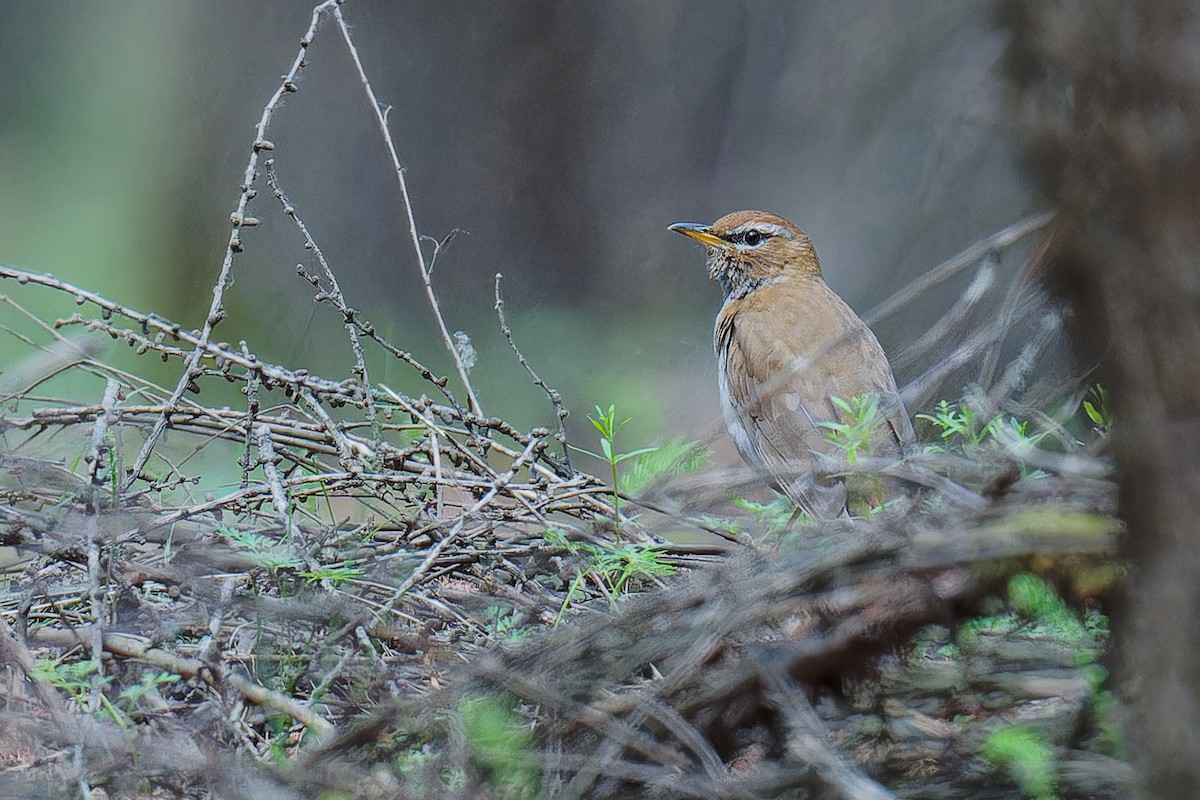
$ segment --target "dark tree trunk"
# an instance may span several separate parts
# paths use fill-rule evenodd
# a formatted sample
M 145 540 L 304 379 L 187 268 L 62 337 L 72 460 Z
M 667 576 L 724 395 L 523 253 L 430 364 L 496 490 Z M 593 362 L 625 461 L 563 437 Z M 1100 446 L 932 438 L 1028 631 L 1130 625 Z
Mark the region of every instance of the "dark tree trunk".
M 1133 566 L 1124 605 L 1114 622 L 1121 668 L 1132 712 L 1127 734 L 1132 756 L 1143 772 L 1147 791 L 1156 797 L 1200 797 L 1200 37 L 1196 5 L 1168 0 L 1043 3 L 1039 0 L 1019 0 L 1003 5 L 1002 22 L 1013 34 L 1007 69 L 1014 86 L 1014 106 L 1031 167 L 1048 199 L 1062 211 L 1050 262 L 1050 280 L 1077 309 L 1075 336 L 1082 354 L 1100 363 L 1100 378 L 1112 392 L 1117 420 L 1113 435 L 1122 488 L 1122 511 L 1130 529 L 1124 549 Z

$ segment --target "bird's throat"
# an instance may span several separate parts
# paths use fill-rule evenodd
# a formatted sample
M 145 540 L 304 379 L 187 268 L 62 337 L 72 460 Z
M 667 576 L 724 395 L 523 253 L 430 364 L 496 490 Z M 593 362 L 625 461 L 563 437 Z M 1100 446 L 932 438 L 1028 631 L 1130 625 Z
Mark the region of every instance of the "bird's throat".
M 772 281 L 778 274 L 754 269 L 752 265 L 730 258 L 720 251 L 710 253 L 708 261 L 709 276 L 721 286 L 726 299 L 742 299 L 756 289 Z

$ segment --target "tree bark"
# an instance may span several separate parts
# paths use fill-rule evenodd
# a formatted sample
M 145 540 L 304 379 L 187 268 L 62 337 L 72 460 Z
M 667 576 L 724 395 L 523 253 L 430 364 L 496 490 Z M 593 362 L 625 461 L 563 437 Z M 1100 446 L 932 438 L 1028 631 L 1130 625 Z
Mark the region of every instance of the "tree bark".
M 1121 512 L 1129 525 L 1124 550 L 1134 567 L 1114 627 L 1131 714 L 1127 731 L 1131 754 L 1142 771 L 1145 790 L 1154 797 L 1200 797 L 1200 470 L 1200 35 L 1195 4 L 1158 0 L 1143 3 L 1017 0 L 1002 5 L 1001 21 L 1012 33 L 1006 66 L 1014 88 L 1014 108 L 1031 169 L 1047 198 L 1061 210 L 1047 271 L 1049 280 L 1076 308 L 1075 340 L 1083 357 L 1099 360 L 1101 381 L 1110 389 L 1117 422 L 1112 435 L 1121 476 Z

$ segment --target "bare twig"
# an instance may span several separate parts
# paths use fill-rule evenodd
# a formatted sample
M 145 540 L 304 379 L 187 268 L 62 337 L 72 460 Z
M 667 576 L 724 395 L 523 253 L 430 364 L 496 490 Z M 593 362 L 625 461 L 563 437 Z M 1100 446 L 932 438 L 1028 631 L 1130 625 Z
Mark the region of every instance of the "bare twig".
M 292 518 L 290 513 L 287 499 L 277 467 L 279 457 L 276 455 L 272 441 L 270 428 L 262 424 L 258 424 L 253 427 L 253 437 L 260 455 L 257 460 L 263 469 L 266 478 L 272 504 L 286 534 L 290 536 L 294 531 Z
M 347 24 L 339 7 L 334 7 L 333 13 L 356 67 L 357 72 L 378 124 L 394 170 L 402 197 L 408 230 L 427 298 L 432 310 L 443 342 L 454 362 L 460 379 L 467 393 L 469 412 L 482 416 L 482 410 L 470 381 L 467 369 L 445 323 L 438 300 L 432 288 L 431 277 L 421 245 L 421 238 L 417 228 L 414 211 L 405 176 L 386 118 L 387 114 L 375 95 Z
M 230 285 L 234 255 L 242 251 L 241 230 L 249 202 L 257 192 L 252 188 L 256 177 L 260 152 L 272 150 L 274 146 L 266 137 L 267 128 L 280 101 L 285 95 L 296 91 L 299 72 L 305 66 L 307 50 L 314 36 L 322 15 L 330 9 L 337 11 L 338 0 L 329 0 L 313 8 L 310 26 L 301 39 L 299 52 L 274 93 L 265 106 L 256 130 L 256 136 L 246 168 L 236 209 L 231 216 L 233 225 L 218 279 L 214 284 L 212 302 L 185 370 L 166 405 L 169 410 L 175 408 L 201 371 L 200 365 L 213 329 L 226 315 L 223 298 L 226 287 Z M 121 489 L 126 490 L 136 481 L 168 423 L 169 415 L 168 410 L 155 422 L 126 477 L 122 480 Z
M 495 309 L 502 332 L 523 368 L 527 371 L 534 383 L 546 393 L 553 407 L 557 422 L 558 430 L 556 439 L 562 447 L 564 461 L 567 467 L 571 468 L 570 458 L 565 427 L 565 420 L 569 414 L 563 403 L 561 395 L 557 390 L 547 384 L 532 368 L 517 346 L 504 316 L 504 302 L 500 294 L 501 273 L 495 273 Z
M 959 327 L 966 317 L 983 299 L 995 284 L 996 259 L 995 253 L 990 251 L 983 259 L 974 278 L 952 308 L 945 313 L 916 340 L 891 357 L 893 367 L 898 370 L 921 359 L 925 356 L 932 347 Z
M 862 318 L 870 325 L 874 325 L 907 306 L 911 301 L 924 292 L 955 275 L 973 263 L 977 263 L 990 251 L 1007 248 L 1027 236 L 1047 226 L 1053 218 L 1053 212 L 1041 212 L 1027 217 L 1000 231 L 977 242 L 941 264 L 928 271 L 867 313 Z
M 844 757 L 836 752 L 831 745 L 827 731 L 804 693 L 805 689 L 792 681 L 781 669 L 764 669 L 760 674 L 766 686 L 766 696 L 781 716 L 787 729 L 787 739 L 789 754 L 798 762 L 817 767 L 818 780 L 825 784 L 830 793 L 821 795 L 842 800 L 896 800 L 896 796 L 877 783 L 868 779 L 852 768 Z
M 253 466 L 251 457 L 254 429 L 258 426 L 257 417 L 261 407 L 258 395 L 259 383 L 257 373 L 251 370 L 247 370 L 245 392 L 247 400 L 247 408 L 243 452 L 240 462 L 242 473 L 240 488 L 244 489 L 249 486 L 249 477 Z M 243 340 L 240 344 L 244 356 L 249 360 L 250 356 L 246 342 Z
M 537 442 L 530 442 L 523 453 L 514 461 L 508 470 L 496 476 L 495 482 L 482 497 L 468 509 L 464 510 L 442 538 L 434 545 L 411 573 L 396 587 L 391 600 L 385 610 L 397 601 L 427 573 L 440 554 L 457 538 L 466 521 L 488 504 L 494 496 L 505 488 L 519 470 L 525 467 L 535 452 Z
M 318 293 L 317 300 L 328 299 L 341 314 L 348 334 L 355 363 L 353 373 L 365 386 L 371 384 L 359 332 L 360 323 L 355 310 L 349 306 L 333 271 L 311 233 L 282 189 L 274 168 L 274 159 L 268 159 L 265 164 L 267 181 L 284 212 L 295 224 L 305 240 L 306 248 L 312 252 L 320 265 L 329 284 L 329 289 Z M 366 421 L 373 427 L 376 422 L 376 411 L 372 396 L 369 392 L 364 394 Z
M 186 658 L 152 646 L 150 640 L 121 633 L 107 633 L 103 635 L 103 648 L 113 654 L 142 661 L 163 670 L 189 678 L 198 678 L 215 685 L 226 683 L 249 701 L 297 720 L 323 738 L 331 734 L 334 726 L 305 704 L 283 694 L 254 683 L 246 678 L 228 670 L 215 670 L 202 659 Z M 37 641 L 45 643 L 70 644 L 81 640 L 85 634 L 91 635 L 91 630 L 40 630 L 36 635 Z M 0 618 L 0 632 L 7 625 Z
M 89 513 L 86 518 L 86 543 L 88 578 L 88 599 L 94 626 L 90 644 L 95 671 L 92 687 L 91 705 L 93 712 L 101 707 L 104 670 L 102 654 L 102 621 L 105 617 L 100 558 L 101 538 L 98 523 L 99 488 L 106 482 L 103 472 L 106 466 L 111 469 L 114 465 L 110 463 L 111 451 L 108 442 L 110 425 L 117 420 L 116 404 L 120 395 L 121 384 L 111 379 L 107 381 L 101 405 L 102 413 L 96 415 L 88 455 L 89 461 L 87 490 Z

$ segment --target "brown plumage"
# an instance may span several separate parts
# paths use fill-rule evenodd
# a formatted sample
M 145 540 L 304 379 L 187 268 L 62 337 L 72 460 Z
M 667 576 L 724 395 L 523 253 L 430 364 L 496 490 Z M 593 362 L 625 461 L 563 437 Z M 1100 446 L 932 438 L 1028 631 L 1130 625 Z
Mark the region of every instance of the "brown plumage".
M 668 228 L 706 244 L 709 276 L 722 286 L 726 298 L 716 320 L 714 335 L 723 412 L 728 429 L 744 459 L 771 480 L 801 508 L 816 518 L 830 518 L 845 514 L 847 495 L 843 481 L 814 479 L 818 458 L 817 454 L 832 452 L 822 421 L 848 422 L 830 399 L 834 396 L 849 400 L 867 393 L 877 395 L 885 421 L 871 439 L 872 455 L 897 457 L 914 438 L 913 426 L 902 403 L 888 359 L 870 328 L 824 283 L 819 262 L 810 238 L 785 218 L 759 211 L 741 211 L 723 217 L 711 225 L 678 222 Z

